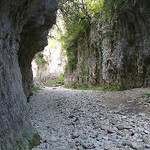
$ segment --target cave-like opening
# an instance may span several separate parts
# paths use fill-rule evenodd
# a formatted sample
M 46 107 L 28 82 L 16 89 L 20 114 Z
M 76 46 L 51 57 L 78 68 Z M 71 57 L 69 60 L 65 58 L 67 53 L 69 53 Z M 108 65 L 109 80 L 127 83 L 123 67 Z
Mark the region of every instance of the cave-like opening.
M 47 37 L 48 43 L 48 44 L 44 49 L 44 50 L 37 53 L 35 55 L 32 61 L 32 65 L 33 79 L 35 85 L 54 86 L 58 86 L 61 82 L 63 85 L 64 80 L 64 76 L 65 68 L 67 61 L 67 56 L 65 55 L 65 51 L 62 46 L 62 42 L 61 38 L 65 31 L 64 27 L 64 23 L 62 15 L 59 10 L 57 14 L 56 24 L 51 28 Z

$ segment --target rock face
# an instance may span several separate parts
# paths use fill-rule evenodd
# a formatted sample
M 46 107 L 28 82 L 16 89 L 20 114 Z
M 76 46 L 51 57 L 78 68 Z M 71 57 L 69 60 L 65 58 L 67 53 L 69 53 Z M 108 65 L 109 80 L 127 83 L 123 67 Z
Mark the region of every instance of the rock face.
M 56 13 L 55 11 L 57 6 L 56 5 L 56 1 L 54 0 L 49 0 L 45 1 L 35 2 L 38 3 L 34 6 L 34 12 L 31 12 L 30 15 L 31 15 L 27 22 L 23 27 L 23 31 L 22 31 L 20 36 L 21 38 L 20 46 L 18 54 L 19 59 L 19 64 L 21 69 L 23 86 L 26 96 L 28 96 L 31 91 L 32 85 L 33 84 L 32 79 L 33 81 L 32 76 L 31 63 L 32 59 L 36 53 L 42 50 L 47 45 L 47 41 L 48 29 L 52 27 L 56 20 Z M 40 4 L 38 7 L 36 6 L 39 4 Z
M 48 44 L 42 52 L 39 53 L 43 56 L 42 57 L 43 62 L 41 63 L 39 63 L 37 57 L 36 59 L 36 55 L 34 58 L 35 58 L 32 62 L 32 66 L 33 78 L 34 84 L 40 85 L 45 84 L 47 80 L 51 80 L 59 77 L 60 75 L 60 74 L 64 73 L 65 63 L 66 65 L 67 60 L 67 56 L 64 56 L 63 57 L 61 48 L 62 50 L 61 44 L 54 39 L 52 39 L 48 38 Z M 51 47 L 52 43 L 53 43 L 57 46 L 53 47 L 55 46 Z
M 82 43 L 78 43 L 78 48 L 76 52 L 78 58 L 78 62 L 76 66 L 72 69 L 66 69 L 65 82 L 67 84 L 71 81 L 81 84 L 85 83 L 92 87 L 92 85 L 119 86 L 128 88 L 141 87 L 146 87 L 150 86 L 150 33 L 150 11 L 149 7 L 150 5 L 150 1 L 134 0 L 136 1 L 131 1 L 126 4 L 125 7 L 112 15 L 111 18 L 104 23 L 100 22 L 95 25 L 91 25 L 90 31 L 88 37 Z
M 9 0 L 1 0 L 0 3 L 0 149 L 4 150 L 7 149 L 11 150 L 18 149 L 31 149 L 32 145 L 37 144 L 39 138 L 35 130 L 31 126 L 28 120 L 26 105 L 26 98 L 23 92 L 27 93 L 27 88 L 31 89 L 27 83 L 27 82 L 31 81 L 30 63 L 35 53 L 40 50 L 46 45 L 47 31 L 55 22 L 57 4 L 57 0 L 35 0 L 31 1 L 27 0 L 17 0 L 13 1 Z M 23 82 L 24 92 L 22 86 L 22 80 Z
M 64 72 L 65 65 L 67 61 L 67 57 L 65 56 L 61 56 L 61 51 L 60 47 L 54 48 L 50 48 L 50 50 L 48 46 L 47 46 L 42 53 L 43 53 L 43 55 L 45 62 L 42 64 L 38 64 L 36 63 L 36 59 L 32 61 L 32 66 L 33 78 L 34 84 L 40 85 L 45 84 L 45 83 L 47 80 L 51 80 L 57 78 L 58 78 L 61 73 L 65 73 Z
M 65 31 L 65 27 L 64 26 L 65 24 L 63 20 L 63 17 L 59 10 L 57 12 L 57 16 L 56 23 L 50 30 L 48 36 L 48 44 L 44 49 L 44 50 L 36 54 L 33 61 L 32 62 L 32 66 L 33 78 L 34 84 L 39 84 L 41 85 L 46 83 L 51 80 L 56 78 L 60 78 L 61 75 L 64 74 L 65 68 L 64 70 L 67 61 L 67 57 L 65 54 L 64 56 L 65 50 L 62 51 L 62 45 L 60 41 L 60 39 L 62 35 Z

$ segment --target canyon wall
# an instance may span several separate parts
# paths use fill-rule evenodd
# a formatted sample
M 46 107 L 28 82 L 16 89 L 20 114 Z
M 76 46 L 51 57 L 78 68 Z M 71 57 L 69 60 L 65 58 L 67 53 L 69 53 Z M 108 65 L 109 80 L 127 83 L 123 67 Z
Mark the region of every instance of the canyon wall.
M 22 76 L 23 87 L 25 94 L 28 97 L 30 95 L 33 85 L 33 81 L 31 65 L 32 60 L 35 54 L 40 51 L 44 49 L 45 46 L 47 46 L 47 38 L 49 31 L 49 30 L 56 21 L 56 12 L 55 12 L 57 7 L 56 5 L 56 1 L 54 0 L 43 0 L 39 5 L 37 8 L 38 3 L 33 7 L 35 7 L 34 10 L 33 15 L 32 12 L 30 13 L 31 17 L 29 18 L 27 22 L 23 27 L 23 29 L 20 35 L 21 40 L 20 43 L 20 47 L 18 52 L 18 56 L 19 64 L 21 70 Z
M 83 84 L 90 86 L 114 86 L 126 89 L 126 88 L 145 87 L 150 87 L 150 6 L 150 1 L 146 0 L 133 0 L 129 2 L 121 9 L 119 9 L 110 16 L 110 18 L 104 21 L 101 17 L 99 22 L 95 24 L 91 24 L 90 30 L 87 37 L 81 42 L 77 43 L 78 47 L 75 53 L 77 60 L 77 64 L 72 68 L 67 68 L 65 76 L 65 84 L 67 85 L 73 82 L 79 86 Z
M 57 11 L 57 16 L 56 23 L 51 29 L 49 32 L 48 39 L 48 44 L 44 49 L 43 51 L 36 54 L 32 62 L 32 66 L 33 78 L 34 84 L 39 85 L 43 85 L 43 84 L 48 86 L 46 83 L 50 80 L 52 80 L 60 77 L 60 75 L 64 74 L 64 71 L 65 65 L 67 61 L 67 57 L 62 50 L 62 46 L 60 40 L 61 35 L 64 30 L 64 22 L 61 15 L 59 11 Z M 59 28 L 59 32 L 58 30 Z
M 48 30 L 55 23 L 57 4 L 57 0 L 31 0 L 33 1 L 25 0 L 17 0 L 13 1 L 9 0 L 1 0 L 0 3 L 0 149 L 5 150 L 30 149 L 39 142 L 39 137 L 35 130 L 32 127 L 29 122 L 26 105 L 26 97 L 24 93 L 28 94 L 28 87 L 30 90 L 30 84 L 32 84 L 32 78 L 30 65 L 32 58 L 36 52 L 44 48 L 47 42 L 46 42 Z M 23 83 L 24 91 L 22 85 Z
M 50 48 L 50 45 L 47 45 L 44 50 L 41 52 L 43 56 L 43 62 L 42 64 L 38 64 L 38 62 L 36 62 L 36 57 L 32 62 L 32 66 L 33 78 L 34 84 L 39 85 L 45 85 L 45 84 L 48 80 L 52 80 L 58 78 L 60 74 L 64 74 L 64 71 L 65 65 L 67 61 L 67 57 L 61 55 L 61 49 L 60 45 L 56 45 L 58 46 L 54 48 Z

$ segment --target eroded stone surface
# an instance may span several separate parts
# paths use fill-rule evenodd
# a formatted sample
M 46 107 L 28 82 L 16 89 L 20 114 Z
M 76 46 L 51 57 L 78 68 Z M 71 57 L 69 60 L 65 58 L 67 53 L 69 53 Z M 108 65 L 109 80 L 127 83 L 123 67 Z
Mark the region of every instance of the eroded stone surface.
M 22 79 L 24 91 L 27 97 L 29 95 L 33 86 L 33 81 L 31 65 L 32 60 L 35 54 L 40 51 L 44 49 L 45 46 L 47 46 L 47 38 L 49 30 L 53 25 L 56 21 L 56 16 L 57 4 L 56 0 L 45 0 L 47 1 L 42 0 L 38 0 L 33 3 L 30 2 L 32 6 L 32 10 L 29 14 L 28 13 L 29 17 L 27 21 L 24 25 L 22 31 L 20 35 L 21 41 L 20 40 L 20 45 L 18 53 L 18 58 L 20 69 L 21 69 Z M 28 7 L 29 3 L 28 3 L 26 7 Z
M 33 55 L 32 55 L 36 50 L 35 48 L 33 52 L 34 45 L 41 47 L 45 45 L 41 43 L 45 43 L 46 35 L 48 27 L 50 28 L 54 22 L 55 18 L 55 13 L 57 6 L 57 2 L 54 0 L 35 0 L 31 1 L 27 0 L 14 0 L 16 1 L 8 0 L 1 0 L 0 3 L 0 150 L 6 150 L 29 149 L 29 145 L 34 145 L 32 138 L 36 143 L 36 132 L 30 125 L 27 113 L 26 104 L 26 98 L 22 86 L 22 77 L 23 75 L 23 81 L 25 75 L 22 71 L 22 76 L 20 71 L 18 60 L 18 50 L 19 52 L 19 60 L 24 62 L 22 63 L 27 65 L 26 66 L 20 65 L 21 69 L 22 70 L 24 69 L 24 73 L 26 73 L 27 78 L 30 72 L 31 71 L 27 72 L 26 68 L 29 64 L 25 63 L 30 60 Z M 44 40 L 39 42 L 40 38 Z M 51 24 L 47 22 L 52 21 Z M 27 35 L 28 32 L 31 35 Z M 49 20 L 50 16 L 52 18 Z M 24 49 L 22 48 L 24 44 Z
M 78 47 L 73 57 L 78 56 L 77 61 L 77 65 L 72 69 L 66 69 L 65 81 L 66 85 L 71 81 L 81 85 L 86 83 L 90 86 L 94 85 L 103 86 L 117 86 L 121 88 L 149 87 L 150 85 L 150 41 L 150 14 L 150 8 L 149 10 L 150 1 L 135 0 L 133 1 L 128 1 L 126 5 L 121 10 L 117 10 L 107 21 L 103 22 L 101 18 L 98 24 L 91 24 L 90 31 L 84 41 L 78 43 Z

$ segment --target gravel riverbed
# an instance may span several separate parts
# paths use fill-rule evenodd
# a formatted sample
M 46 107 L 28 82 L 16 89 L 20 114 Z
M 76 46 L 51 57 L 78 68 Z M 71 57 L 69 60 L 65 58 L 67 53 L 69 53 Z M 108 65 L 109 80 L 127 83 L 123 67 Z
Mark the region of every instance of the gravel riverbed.
M 130 150 L 134 149 L 141 150 L 150 150 L 150 96 L 144 93 L 150 93 L 150 88 L 142 89 L 143 88 L 123 91 L 104 92 L 100 91 L 84 90 L 74 90 L 70 89 L 60 88 L 45 87 L 37 92 L 30 98 L 30 102 L 28 103 L 29 113 L 30 119 L 32 124 L 37 130 L 41 138 L 41 142 L 39 146 L 32 149 L 35 150 L 101 150 Z

